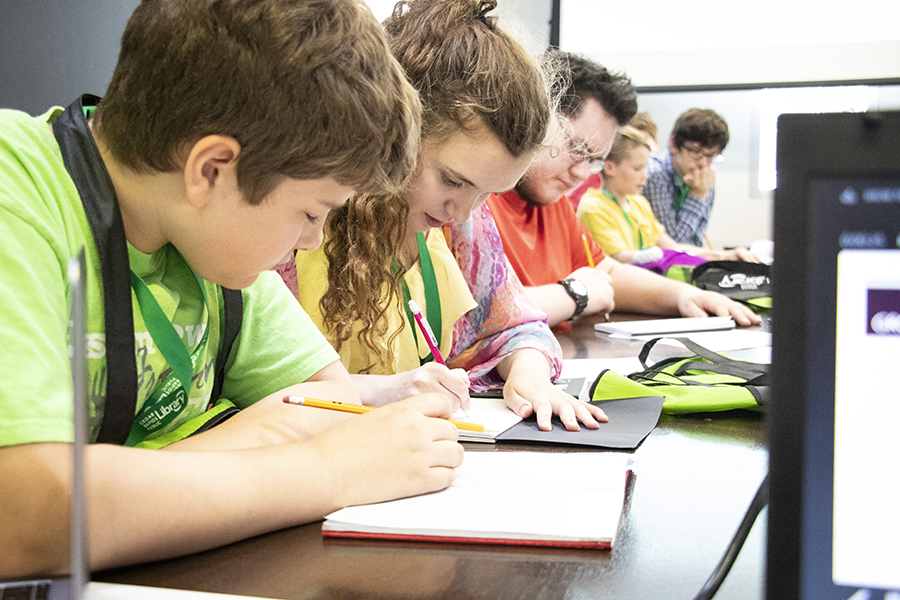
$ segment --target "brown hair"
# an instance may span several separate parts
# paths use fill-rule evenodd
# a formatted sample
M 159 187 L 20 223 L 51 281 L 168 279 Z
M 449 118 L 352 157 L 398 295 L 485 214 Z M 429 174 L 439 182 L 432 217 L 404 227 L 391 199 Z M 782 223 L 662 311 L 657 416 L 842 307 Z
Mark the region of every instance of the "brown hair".
M 569 77 L 561 79 L 559 83 L 565 87 L 561 102 L 561 111 L 566 117 L 573 118 L 579 115 L 583 100 L 593 98 L 611 116 L 616 119 L 619 126 L 625 126 L 637 111 L 637 96 L 636 91 L 629 77 L 623 73 L 610 72 L 602 65 L 578 54 L 566 52 L 556 49 L 547 50 L 548 57 L 567 66 Z
M 673 140 L 676 147 L 682 147 L 685 142 L 695 142 L 706 148 L 718 148 L 720 152 L 725 148 L 729 140 L 729 133 L 727 123 L 722 116 L 710 109 L 691 108 L 679 116 L 674 126 L 672 134 Z
M 629 125 L 620 128 L 616 135 L 610 151 L 605 162 L 612 162 L 618 164 L 629 157 L 632 151 L 638 147 L 643 147 L 650 151 L 652 149 L 645 133 L 638 129 Z
M 514 158 L 540 150 L 555 118 L 549 95 L 549 82 L 538 62 L 517 41 L 497 27 L 496 18 L 488 15 L 496 6 L 496 0 L 414 0 L 399 3 L 384 24 L 392 51 L 421 97 L 423 108 L 422 137 L 439 141 L 461 129 L 471 131 L 483 126 L 497 137 Z M 357 195 L 346 206 L 331 213 L 325 250 L 329 263 L 328 271 L 329 287 L 319 303 L 330 339 L 337 349 L 350 338 L 355 324 L 361 323 L 360 343 L 373 367 L 379 357 L 374 341 L 391 333 L 392 338 L 401 332 L 387 332 L 386 313 L 400 301 L 400 279 L 409 266 L 395 262 L 407 237 L 408 206 L 401 194 L 387 195 Z
M 420 109 L 418 98 L 388 49 L 383 31 L 366 6 L 354 0 L 143 0 L 131 17 L 122 36 L 121 51 L 109 88 L 95 115 L 96 130 L 118 160 L 135 170 L 175 171 L 181 168 L 191 146 L 205 135 L 218 134 L 232 136 L 242 145 L 237 170 L 239 187 L 250 203 L 258 203 L 285 178 L 314 179 L 329 177 L 356 190 L 385 194 L 401 188 L 414 169 L 419 137 Z
M 640 111 L 630 120 L 629 125 L 646 134 L 650 141 L 656 141 L 658 137 L 658 126 L 654 119 L 650 115 L 647 111 Z

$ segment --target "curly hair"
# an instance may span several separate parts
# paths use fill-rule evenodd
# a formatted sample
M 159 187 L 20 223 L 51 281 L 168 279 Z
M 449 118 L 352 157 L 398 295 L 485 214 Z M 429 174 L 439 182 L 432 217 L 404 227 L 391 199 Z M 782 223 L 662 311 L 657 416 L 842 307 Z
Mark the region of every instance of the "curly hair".
M 358 339 L 370 366 L 362 371 L 367 372 L 375 366 L 379 351 L 374 341 L 388 337 L 389 345 L 401 332 L 388 332 L 387 313 L 400 299 L 400 280 L 408 268 L 392 258 L 398 255 L 406 234 L 408 206 L 398 195 L 355 195 L 343 206 L 331 212 L 327 221 L 324 251 L 328 261 L 327 272 L 328 286 L 319 303 L 327 336 L 338 352 L 360 323 Z
M 383 23 L 393 53 L 422 99 L 422 138 L 441 141 L 459 130 L 470 131 L 483 127 L 495 134 L 514 158 L 541 150 L 555 120 L 548 71 L 518 42 L 497 26 L 497 18 L 487 14 L 496 8 L 496 0 L 412 0 L 396 4 L 393 14 Z M 402 194 L 385 195 L 359 194 L 329 216 L 324 250 L 328 261 L 328 289 L 319 302 L 329 339 L 338 350 L 356 332 L 369 365 L 365 372 L 375 367 L 379 360 L 394 358 L 379 356 L 375 341 L 389 335 L 388 348 L 401 331 L 389 332 L 385 315 L 400 302 L 400 280 L 411 265 L 401 263 L 401 248 L 408 238 L 408 207 Z

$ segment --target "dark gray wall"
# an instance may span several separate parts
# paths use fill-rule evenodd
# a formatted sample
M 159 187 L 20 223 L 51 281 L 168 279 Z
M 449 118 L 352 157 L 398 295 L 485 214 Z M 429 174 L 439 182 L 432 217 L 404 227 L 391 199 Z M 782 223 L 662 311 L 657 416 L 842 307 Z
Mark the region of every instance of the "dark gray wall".
M 129 16 L 138 4 L 138 0 L 0 0 L 0 108 L 16 108 L 34 114 L 42 113 L 53 105 L 67 105 L 81 93 L 104 94 L 117 59 L 120 37 Z

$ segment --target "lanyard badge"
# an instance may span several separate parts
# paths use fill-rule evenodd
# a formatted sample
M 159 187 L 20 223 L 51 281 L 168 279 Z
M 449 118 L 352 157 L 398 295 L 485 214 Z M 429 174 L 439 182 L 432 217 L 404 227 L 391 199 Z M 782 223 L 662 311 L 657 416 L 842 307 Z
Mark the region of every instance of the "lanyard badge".
M 131 271 L 131 285 L 136 295 L 141 312 L 151 338 L 171 368 L 169 375 L 159 383 L 138 412 L 126 445 L 134 445 L 152 433 L 171 423 L 187 405 L 194 371 L 206 348 L 209 332 L 209 305 L 205 285 L 198 275 L 194 273 L 203 296 L 207 317 L 207 323 L 200 341 L 194 351 L 190 352 L 146 284 L 138 275 Z

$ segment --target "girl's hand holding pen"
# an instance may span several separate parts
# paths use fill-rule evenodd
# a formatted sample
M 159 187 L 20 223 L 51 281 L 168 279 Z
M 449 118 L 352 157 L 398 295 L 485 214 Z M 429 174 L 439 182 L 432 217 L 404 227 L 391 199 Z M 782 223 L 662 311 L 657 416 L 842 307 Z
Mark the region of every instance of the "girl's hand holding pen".
M 469 379 L 464 369 L 451 369 L 441 364 L 430 362 L 418 368 L 406 372 L 381 376 L 372 375 L 366 376 L 364 388 L 359 389 L 364 405 L 381 406 L 418 394 L 427 393 L 441 393 L 447 396 L 451 402 L 453 411 L 459 409 L 470 410 Z

